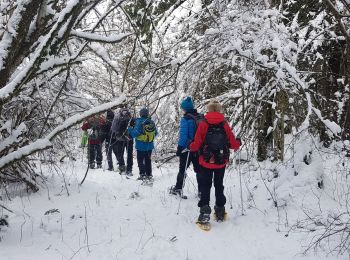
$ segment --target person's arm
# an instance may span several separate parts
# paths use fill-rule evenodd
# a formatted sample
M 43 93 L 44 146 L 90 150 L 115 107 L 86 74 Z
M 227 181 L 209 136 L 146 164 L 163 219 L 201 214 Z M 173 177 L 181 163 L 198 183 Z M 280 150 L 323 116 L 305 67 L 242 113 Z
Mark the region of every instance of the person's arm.
M 205 137 L 208 127 L 207 123 L 203 121 L 199 124 L 199 125 L 195 135 L 194 141 L 190 144 L 190 148 L 191 152 L 194 152 L 199 151 L 204 141 Z
M 230 146 L 230 148 L 235 150 L 235 151 L 239 149 L 240 147 L 240 142 L 236 140 L 236 139 L 233 133 L 231 128 L 230 127 L 226 121 L 224 127 L 227 135 Z
M 182 149 L 186 148 L 187 144 L 188 127 L 188 123 L 186 119 L 185 118 L 181 118 L 180 123 L 179 131 L 179 135 L 178 146 L 182 148 Z
M 140 122 L 138 121 L 137 120 L 134 127 L 129 127 L 128 130 L 129 133 L 132 138 L 135 138 L 141 134 L 142 134 L 142 126 Z

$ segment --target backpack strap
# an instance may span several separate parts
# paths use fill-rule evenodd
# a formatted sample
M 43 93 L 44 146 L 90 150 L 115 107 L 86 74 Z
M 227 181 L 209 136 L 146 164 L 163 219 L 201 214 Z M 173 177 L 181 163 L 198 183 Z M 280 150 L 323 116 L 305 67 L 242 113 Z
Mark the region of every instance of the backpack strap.
M 224 127 L 224 126 L 226 122 L 226 120 L 223 121 L 217 124 L 215 124 L 209 123 L 207 119 L 205 117 L 203 121 L 205 121 L 208 125 L 209 126 L 215 126 L 216 125 Z
M 190 120 L 191 119 L 195 121 L 195 116 L 193 114 L 187 113 L 184 115 L 184 117 L 186 120 Z

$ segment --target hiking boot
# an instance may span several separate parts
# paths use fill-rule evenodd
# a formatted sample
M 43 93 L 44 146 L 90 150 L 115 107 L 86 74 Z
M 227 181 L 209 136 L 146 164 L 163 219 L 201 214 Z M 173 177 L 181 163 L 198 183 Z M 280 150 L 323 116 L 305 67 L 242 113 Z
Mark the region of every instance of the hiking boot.
M 177 187 L 175 186 L 171 186 L 169 190 L 169 194 L 175 195 L 182 196 L 182 189 L 175 188 Z
M 145 179 L 145 175 L 141 175 L 136 179 L 139 180 L 144 180 Z
M 90 164 L 89 167 L 90 169 L 94 169 L 95 168 L 95 164 Z
M 143 185 L 152 185 L 154 180 L 153 177 L 154 176 L 144 176 L 144 178 L 142 184 Z
M 108 167 L 107 171 L 108 170 L 109 171 L 113 171 L 114 170 L 113 167 Z
M 126 173 L 127 176 L 133 176 L 132 171 L 131 170 L 127 170 Z
M 102 168 L 102 164 L 97 164 L 97 169 L 101 169 Z
M 225 208 L 224 206 L 220 207 L 219 207 L 215 205 L 214 207 L 215 215 L 217 221 L 224 221 L 225 213 Z
M 198 218 L 198 223 L 208 223 L 210 219 L 211 209 L 209 205 L 205 205 L 200 208 L 200 214 Z
M 125 165 L 121 165 L 118 167 L 120 174 L 121 174 L 125 172 L 126 170 L 126 166 Z

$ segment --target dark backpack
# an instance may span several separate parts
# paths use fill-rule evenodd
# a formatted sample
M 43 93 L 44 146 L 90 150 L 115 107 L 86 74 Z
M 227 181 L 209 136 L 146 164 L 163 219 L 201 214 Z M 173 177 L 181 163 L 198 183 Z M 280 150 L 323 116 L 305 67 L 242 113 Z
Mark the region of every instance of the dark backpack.
M 185 115 L 186 120 L 187 119 L 190 119 L 194 120 L 195 124 L 195 131 L 194 131 L 195 133 L 200 123 L 205 120 L 204 115 L 200 113 L 193 114 L 189 113 Z
M 107 114 L 106 118 L 106 122 L 103 126 L 102 128 L 102 132 L 105 136 L 109 136 L 111 133 L 111 128 L 114 117 L 114 113 L 112 111 L 108 111 Z
M 116 136 L 120 137 L 124 136 L 127 132 L 127 128 L 132 117 L 130 112 L 126 109 L 122 109 L 119 113 L 118 117 L 117 122 Z
M 202 146 L 201 153 L 204 159 L 207 163 L 218 164 L 224 164 L 229 158 L 229 144 L 226 132 L 224 127 L 225 121 L 218 124 L 209 124 L 206 119 L 205 121 L 208 125 L 208 129 Z
M 88 119 L 89 128 L 92 130 L 89 135 L 89 139 L 91 140 L 95 140 L 99 139 L 102 133 L 102 129 L 104 125 L 105 122 L 102 122 L 102 119 L 98 117 L 96 117 L 89 120 Z

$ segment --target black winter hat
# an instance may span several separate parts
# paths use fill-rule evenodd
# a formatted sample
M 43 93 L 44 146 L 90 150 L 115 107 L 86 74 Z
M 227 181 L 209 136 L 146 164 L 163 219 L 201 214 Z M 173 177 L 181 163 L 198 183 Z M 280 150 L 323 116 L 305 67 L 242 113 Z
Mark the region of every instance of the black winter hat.
M 107 114 L 106 118 L 109 119 L 113 119 L 114 117 L 114 113 L 110 108 L 108 111 L 107 109 Z
M 142 108 L 139 113 L 140 113 L 140 117 L 145 118 L 147 118 L 149 115 L 149 110 L 146 108 Z

